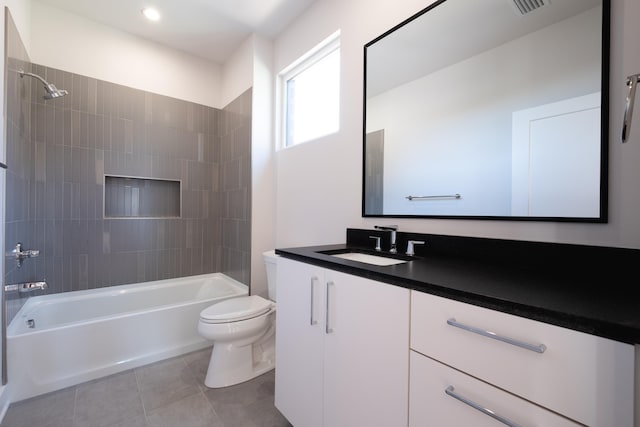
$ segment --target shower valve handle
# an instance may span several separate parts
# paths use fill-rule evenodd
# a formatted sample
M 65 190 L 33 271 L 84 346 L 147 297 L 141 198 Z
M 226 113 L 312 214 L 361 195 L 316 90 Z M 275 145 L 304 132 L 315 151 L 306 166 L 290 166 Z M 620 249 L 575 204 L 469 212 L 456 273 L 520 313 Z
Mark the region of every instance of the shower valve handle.
M 18 267 L 22 266 L 23 259 L 35 257 L 39 256 L 39 250 L 26 250 L 22 248 L 22 242 L 17 242 L 15 249 L 6 255 L 10 256 L 15 257 Z

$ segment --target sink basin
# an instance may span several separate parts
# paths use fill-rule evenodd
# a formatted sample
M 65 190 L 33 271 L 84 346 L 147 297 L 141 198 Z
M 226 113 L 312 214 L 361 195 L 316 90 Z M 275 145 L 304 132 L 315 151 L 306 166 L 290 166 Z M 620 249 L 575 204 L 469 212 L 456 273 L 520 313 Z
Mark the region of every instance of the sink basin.
M 343 253 L 331 254 L 331 256 L 354 261 L 375 265 L 380 266 L 387 266 L 391 265 L 402 264 L 408 262 L 407 260 L 403 260 L 385 257 L 362 253 L 354 252 L 347 252 Z

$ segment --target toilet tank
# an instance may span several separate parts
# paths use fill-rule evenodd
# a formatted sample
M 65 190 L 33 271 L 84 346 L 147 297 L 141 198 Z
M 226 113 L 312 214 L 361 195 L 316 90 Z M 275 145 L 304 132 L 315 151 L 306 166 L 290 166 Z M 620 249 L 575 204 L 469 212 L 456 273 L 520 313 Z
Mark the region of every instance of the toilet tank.
M 278 255 L 276 255 L 274 250 L 263 252 L 263 258 L 265 263 L 267 275 L 268 297 L 271 301 L 276 301 L 276 283 L 277 261 Z

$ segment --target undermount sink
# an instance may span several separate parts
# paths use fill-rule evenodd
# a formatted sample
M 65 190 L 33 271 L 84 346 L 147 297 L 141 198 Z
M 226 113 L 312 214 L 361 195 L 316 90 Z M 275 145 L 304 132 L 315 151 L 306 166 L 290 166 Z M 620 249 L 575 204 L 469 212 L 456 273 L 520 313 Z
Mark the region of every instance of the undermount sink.
M 344 259 L 365 263 L 380 266 L 388 266 L 392 265 L 401 264 L 408 262 L 407 260 L 396 259 L 387 257 L 379 256 L 368 254 L 356 252 L 346 252 L 342 253 L 329 254 L 332 256 Z

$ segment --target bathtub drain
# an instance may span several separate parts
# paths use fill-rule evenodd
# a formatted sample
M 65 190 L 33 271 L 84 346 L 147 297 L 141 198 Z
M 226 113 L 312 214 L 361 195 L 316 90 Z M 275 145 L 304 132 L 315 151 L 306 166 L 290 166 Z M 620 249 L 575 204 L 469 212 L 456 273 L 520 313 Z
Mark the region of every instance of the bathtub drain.
M 26 321 L 26 324 L 28 328 L 35 328 L 35 321 L 34 319 L 30 319 Z

